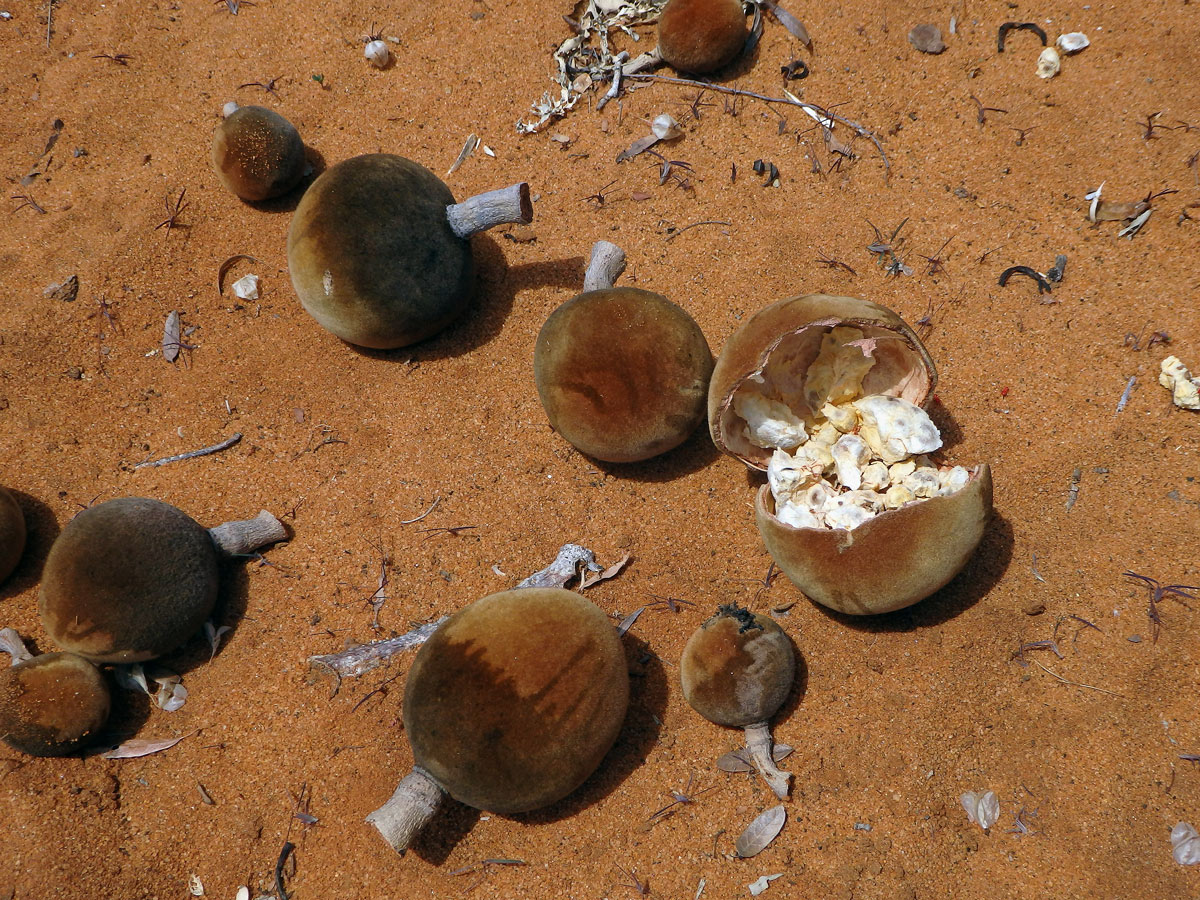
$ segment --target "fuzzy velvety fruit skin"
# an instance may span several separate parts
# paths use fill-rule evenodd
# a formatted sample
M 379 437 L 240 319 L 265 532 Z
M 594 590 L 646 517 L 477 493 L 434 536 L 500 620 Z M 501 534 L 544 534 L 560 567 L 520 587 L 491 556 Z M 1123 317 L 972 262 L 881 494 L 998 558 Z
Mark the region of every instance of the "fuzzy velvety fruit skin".
M 680 445 L 704 418 L 706 392 L 713 365 L 712 353 L 698 325 L 686 311 L 659 294 L 635 288 L 621 287 L 583 292 L 554 311 L 542 327 L 535 345 L 534 369 L 537 389 L 551 425 L 570 443 L 589 456 L 609 462 L 632 462 L 650 458 Z
M 214 131 L 211 156 L 213 165 L 223 185 L 230 191 L 245 201 L 257 202 L 280 196 L 291 190 L 303 176 L 306 165 L 303 142 L 296 128 L 286 119 L 274 111 L 259 106 L 247 106 L 239 108 L 220 123 Z
M 715 446 L 754 468 L 765 471 L 772 452 L 739 439 L 732 404 L 734 393 L 751 375 L 762 368 L 768 358 L 786 338 L 811 329 L 814 339 L 804 357 L 795 360 L 799 371 L 805 371 L 819 350 L 819 335 L 832 325 L 849 325 L 863 329 L 867 336 L 887 334 L 902 340 L 879 340 L 874 352 L 878 361 L 863 383 L 863 395 L 878 393 L 898 396 L 924 407 L 932 397 L 938 379 L 934 363 L 916 333 L 894 311 L 865 299 L 836 295 L 812 294 L 782 300 L 758 312 L 730 337 L 716 362 L 708 393 L 708 423 Z
M 100 730 L 107 720 L 111 704 L 110 691 L 103 677 L 94 665 L 78 656 L 68 653 L 52 653 L 36 657 L 0 672 L 0 738 L 17 750 L 35 756 L 62 756 L 75 752 Z
M 325 328 L 349 343 L 374 349 L 391 349 L 417 342 L 440 331 L 461 314 L 471 295 L 474 269 L 470 243 L 453 233 L 447 218 L 447 207 L 455 202 L 449 188 L 429 170 L 400 156 L 372 153 L 346 160 L 325 171 L 307 190 L 294 215 L 288 235 L 288 262 L 293 285 L 305 309 Z
M 839 612 L 854 615 L 882 614 L 913 605 L 943 587 L 962 569 L 979 544 L 992 509 L 992 481 L 989 465 L 983 464 L 975 469 L 967 485 L 952 495 L 931 498 L 880 514 L 852 530 L 797 528 L 784 524 L 774 517 L 774 501 L 768 485 L 762 486 L 756 498 L 756 518 L 762 539 L 776 564 L 799 589 L 811 599 Z
M 536 809 L 557 801 L 579 786 L 593 772 L 616 738 L 627 710 L 629 685 L 624 651 L 612 625 L 601 609 L 573 592 L 560 589 L 518 589 L 490 595 L 457 612 L 424 644 L 415 659 L 406 684 L 403 719 L 416 764 L 426 770 L 453 798 L 476 808 L 506 815 Z
M 23 511 L 11 493 L 0 486 L 0 582 L 4 581 L 15 569 L 21 557 L 26 543 L 27 533 Z
M 658 50 L 663 59 L 676 69 L 684 72 L 701 74 L 715 71 L 730 63 L 740 52 L 749 33 L 741 0 L 669 0 L 660 15 L 658 29 Z
M 794 680 L 795 658 L 791 642 L 778 624 L 768 617 L 755 614 L 739 607 L 722 605 L 714 616 L 701 625 L 685 646 L 680 665 L 681 681 L 684 697 L 692 707 L 709 721 L 731 727 L 742 727 L 767 720 L 776 713 L 788 696 Z
M 199 629 L 212 612 L 219 586 L 218 553 L 207 531 L 179 509 L 154 499 L 131 497 L 111 500 L 83 511 L 65 526 L 53 545 L 45 563 L 39 605 L 42 622 L 52 640 L 61 647 L 96 662 L 136 662 L 154 658 L 178 646 Z

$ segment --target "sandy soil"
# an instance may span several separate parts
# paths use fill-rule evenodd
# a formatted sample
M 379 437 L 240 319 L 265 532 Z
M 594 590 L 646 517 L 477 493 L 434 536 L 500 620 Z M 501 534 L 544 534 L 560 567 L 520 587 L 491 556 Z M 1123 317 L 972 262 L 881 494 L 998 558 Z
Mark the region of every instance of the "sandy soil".
M 1182 0 L 919 4 L 852 0 L 792 7 L 816 41 L 812 55 L 772 19 L 755 54 L 721 75 L 720 84 L 782 97 L 780 67 L 801 56 L 812 74 L 788 87 L 874 130 L 891 161 L 891 178 L 865 139 L 838 166 L 801 110 L 663 84 L 639 87 L 598 113 L 593 100 L 533 137 L 513 129 L 549 82 L 568 7 L 531 0 L 392 4 L 244 3 L 236 16 L 222 3 L 61 0 L 47 47 L 45 4 L 19 0 L 0 24 L 0 156 L 7 224 L 0 242 L 0 480 L 17 493 L 33 532 L 22 564 L 0 590 L 0 621 L 50 651 L 35 609 L 40 569 L 56 533 L 85 505 L 121 495 L 157 496 L 209 525 L 271 509 L 295 531 L 293 540 L 227 572 L 219 623 L 232 627 L 214 660 L 202 634 L 162 663 L 183 673 L 189 701 L 172 714 L 122 691 L 111 739 L 187 736 L 170 750 L 142 758 L 33 760 L 0 749 L 0 898 L 184 898 L 195 875 L 209 898 L 270 895 L 282 845 L 296 845 L 282 873 L 291 897 L 637 897 L 633 874 L 657 897 L 742 897 L 758 876 L 780 874 L 765 896 L 846 898 L 1027 897 L 1182 897 L 1200 894 L 1200 873 L 1173 863 L 1168 834 L 1178 820 L 1200 821 L 1200 768 L 1180 755 L 1200 752 L 1196 704 L 1200 611 L 1165 602 L 1157 642 L 1132 570 L 1171 584 L 1200 584 L 1200 415 L 1173 409 L 1155 374 L 1168 351 L 1200 369 L 1200 221 L 1198 179 L 1200 5 Z M 940 370 L 936 416 L 948 435 L 948 460 L 993 466 L 996 514 L 974 559 L 945 590 L 907 611 L 865 620 L 826 613 L 782 578 L 763 584 L 770 563 L 754 526 L 752 495 L 761 479 L 715 451 L 703 428 L 678 450 L 642 465 L 600 465 L 575 452 L 548 427 L 532 381 L 532 344 L 545 317 L 578 290 L 589 247 L 603 237 L 628 251 L 627 283 L 666 293 L 695 317 L 716 353 L 747 315 L 782 297 L 817 291 L 868 296 L 917 323 Z M 403 859 L 363 822 L 413 762 L 399 720 L 408 655 L 340 687 L 309 678 L 307 658 L 426 623 L 540 569 L 567 540 L 590 546 L 604 564 L 631 553 L 626 570 L 586 594 L 615 618 L 665 596 L 695 605 L 647 608 L 627 636 L 634 689 L 627 726 L 599 772 L 576 794 L 544 812 L 508 818 L 452 806 Z M 359 352 L 320 329 L 298 304 L 288 278 L 284 238 L 297 197 L 254 208 L 223 190 L 208 163 L 210 136 L 227 99 L 267 104 L 289 118 L 326 165 L 364 152 L 396 151 L 444 174 L 471 132 L 488 144 L 446 179 L 457 198 L 524 179 L 537 195 L 533 242 L 478 236 L 479 294 L 469 315 L 437 338 L 397 352 Z M 719 602 L 774 611 L 803 656 L 803 678 L 775 727 L 796 781 L 783 834 L 755 860 L 731 859 L 735 836 L 774 800 L 761 782 L 714 767 L 740 736 L 704 722 L 680 697 L 676 662 L 689 635 Z M 1049 82 L 1034 77 L 1038 39 L 1017 31 L 998 55 L 996 29 L 1005 21 L 1038 20 L 1050 34 L 1083 30 L 1093 42 Z M 1104 180 L 1106 198 L 1128 201 L 1171 188 L 1133 240 L 1087 221 L 1084 194 Z M 686 124 L 669 156 L 691 166 L 661 185 L 657 160 L 613 161 L 663 111 Z M 1008 265 L 1050 266 L 1058 252 L 1070 257 L 1064 283 L 1042 297 L 1028 278 L 996 284 Z M 230 272 L 262 276 L 260 301 L 217 291 L 217 267 L 233 253 L 257 257 Z M 890 277 L 866 248 L 875 238 L 869 220 L 887 235 L 904 219 L 900 256 L 914 272 Z M 959 795 L 988 788 L 1000 796 L 1001 820 L 987 834 L 966 820 Z M 373 25 L 398 39 L 396 65 L 380 72 L 364 63 L 361 38 Z M 134 471 L 135 463 L 212 444 L 236 432 L 245 439 L 220 455 Z M 173 366 L 159 351 L 164 319 L 178 309 L 191 346 Z M 922 56 L 905 39 L 911 25 L 939 23 L 947 52 Z M 384 563 L 389 577 L 376 631 L 369 603 Z M 80 289 L 71 303 L 43 293 L 74 273 Z M 761 187 L 756 158 L 778 166 L 779 187 Z M 685 789 L 695 798 L 658 821 L 650 816 Z M 1034 649 L 1013 660 L 1022 644 L 1055 639 L 1061 653 Z M 175 228 L 155 228 L 186 190 Z M 1113 413 L 1130 377 L 1137 379 L 1124 411 Z

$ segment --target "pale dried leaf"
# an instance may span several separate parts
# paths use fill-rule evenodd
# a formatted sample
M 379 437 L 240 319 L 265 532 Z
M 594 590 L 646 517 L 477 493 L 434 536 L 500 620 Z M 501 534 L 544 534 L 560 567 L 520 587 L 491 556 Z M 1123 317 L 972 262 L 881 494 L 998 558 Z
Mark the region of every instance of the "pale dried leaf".
M 812 41 L 803 23 L 780 5 L 769 0 L 764 0 L 763 5 L 783 27 L 796 37 L 811 52 L 812 50 Z
M 780 804 L 765 811 L 752 821 L 738 838 L 735 846 L 738 856 L 742 858 L 750 858 L 761 852 L 778 836 L 786 821 L 786 811 L 784 805 Z
M 984 792 L 967 791 L 961 795 L 960 801 L 970 821 L 986 830 L 998 821 L 1000 814 L 1000 808 L 998 798 L 994 791 L 989 790 Z
M 683 131 L 677 120 L 668 114 L 663 113 L 656 117 L 651 123 L 651 129 L 653 134 L 660 140 L 671 140 L 677 138 L 682 135 Z
M 453 174 L 474 151 L 480 145 L 480 140 L 473 132 L 467 138 L 458 156 L 447 172 L 447 175 Z
M 597 574 L 589 575 L 585 574 L 581 581 L 580 590 L 590 587 L 599 582 L 613 578 L 625 567 L 631 558 L 630 554 L 625 554 L 620 560 Z
M 172 682 L 160 678 L 159 683 L 160 687 L 154 698 L 157 706 L 167 712 L 176 711 L 184 705 L 188 694 L 187 689 L 179 682 Z
M 199 897 L 204 896 L 205 892 L 203 884 L 200 878 L 197 875 L 193 874 L 189 878 L 189 890 L 192 896 Z
M 76 300 L 79 286 L 78 277 L 74 274 L 61 283 L 53 283 L 47 286 L 44 290 L 44 295 L 51 299 L 63 302 L 72 302 Z
M 101 755 L 103 759 L 115 759 L 138 758 L 169 749 L 196 732 L 173 738 L 157 740 L 141 739 L 132 739 Z
M 616 158 L 616 162 L 619 163 L 634 158 L 659 142 L 660 138 L 653 133 L 637 140 L 626 149 L 620 152 Z
M 225 626 L 215 627 L 211 620 L 205 622 L 205 632 L 211 646 L 210 661 L 211 662 L 220 645 L 222 636 L 226 633 L 231 630 L 231 626 Z
M 18 632 L 14 629 L 6 627 L 0 630 L 0 650 L 10 654 L 12 666 L 33 658 L 33 656 L 25 645 Z
M 139 690 L 146 694 L 150 694 L 149 684 L 145 674 L 143 666 L 139 663 L 127 665 L 118 665 L 113 668 L 114 675 L 119 685 L 130 690 Z
M 181 326 L 180 315 L 177 310 L 172 310 L 168 316 L 165 323 L 162 341 L 162 348 L 164 359 L 169 362 L 173 362 L 178 358 L 181 347 Z
M 250 892 L 248 887 L 243 885 L 244 886 L 239 886 L 235 896 L 235 900 L 250 900 Z
M 643 612 L 645 608 L 644 606 L 639 608 L 621 620 L 617 627 L 618 638 L 626 634 Z

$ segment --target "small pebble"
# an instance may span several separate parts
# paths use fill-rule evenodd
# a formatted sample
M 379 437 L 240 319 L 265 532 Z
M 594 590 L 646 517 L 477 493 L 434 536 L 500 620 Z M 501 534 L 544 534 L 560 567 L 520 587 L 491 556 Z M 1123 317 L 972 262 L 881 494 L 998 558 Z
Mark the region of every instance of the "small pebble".
M 1045 603 L 1040 600 L 1032 599 L 1025 602 L 1022 608 L 1024 613 L 1030 616 L 1034 616 L 1042 614 L 1046 608 Z

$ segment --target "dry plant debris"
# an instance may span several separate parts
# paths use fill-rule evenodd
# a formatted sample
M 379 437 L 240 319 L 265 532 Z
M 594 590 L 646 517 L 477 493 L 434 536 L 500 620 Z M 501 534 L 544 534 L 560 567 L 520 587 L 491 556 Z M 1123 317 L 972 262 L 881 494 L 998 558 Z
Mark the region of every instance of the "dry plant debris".
M 766 810 L 752 821 L 737 839 L 735 847 L 737 856 L 741 858 L 751 858 L 764 850 L 780 833 L 786 821 L 786 808 L 780 804 Z

